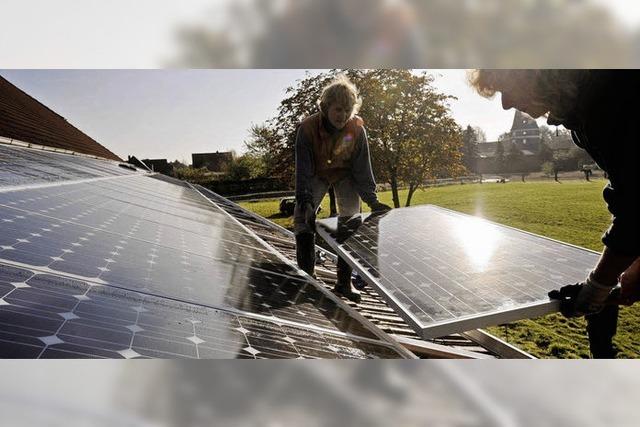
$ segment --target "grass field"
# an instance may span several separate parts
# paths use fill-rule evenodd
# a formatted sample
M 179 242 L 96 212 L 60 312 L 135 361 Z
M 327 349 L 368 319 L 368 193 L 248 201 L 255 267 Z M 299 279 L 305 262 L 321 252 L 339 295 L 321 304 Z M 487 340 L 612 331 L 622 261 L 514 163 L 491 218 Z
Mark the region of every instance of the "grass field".
M 413 198 L 412 205 L 423 204 L 434 204 L 462 212 L 481 216 L 500 223 L 598 251 L 603 248 L 599 238 L 609 224 L 611 218 L 600 196 L 605 180 L 588 181 L 540 182 L 530 183 L 512 182 L 505 184 L 469 184 L 432 188 L 417 191 Z M 589 356 L 588 344 L 583 319 L 566 319 L 559 314 L 553 314 L 538 319 L 521 321 L 504 326 L 489 328 L 490 332 L 512 343 L 538 357 L 563 358 L 584 358 Z M 615 343 L 619 352 L 617 357 L 632 358 L 640 357 L 640 307 L 622 308 Z M 255 202 L 246 202 L 241 205 L 287 228 L 291 228 L 292 218 L 279 215 L 277 200 Z M 391 205 L 391 192 L 379 193 L 380 201 Z M 324 199 L 319 217 L 326 217 L 329 211 L 327 198 Z M 401 192 L 401 201 L 406 197 L 406 192 Z

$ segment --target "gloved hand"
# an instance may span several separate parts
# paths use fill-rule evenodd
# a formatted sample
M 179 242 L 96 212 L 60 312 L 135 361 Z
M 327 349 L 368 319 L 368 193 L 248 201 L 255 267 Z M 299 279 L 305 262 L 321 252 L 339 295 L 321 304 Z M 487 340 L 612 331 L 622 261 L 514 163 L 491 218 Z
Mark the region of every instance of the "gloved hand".
M 573 285 L 564 286 L 560 290 L 556 290 L 549 292 L 548 296 L 552 299 L 560 300 L 560 311 L 566 317 L 574 317 L 597 313 L 603 309 L 608 298 L 611 292 L 615 287 L 603 285 L 594 280 L 591 273 L 584 281 Z
M 389 206 L 378 201 L 377 201 L 370 205 L 371 211 L 374 214 L 382 214 L 387 212 L 393 209 Z
M 578 316 L 575 310 L 575 299 L 579 292 L 582 286 L 582 283 L 576 283 L 576 284 L 564 286 L 558 290 L 553 290 L 548 293 L 549 298 L 551 299 L 560 300 L 560 311 L 566 318 Z

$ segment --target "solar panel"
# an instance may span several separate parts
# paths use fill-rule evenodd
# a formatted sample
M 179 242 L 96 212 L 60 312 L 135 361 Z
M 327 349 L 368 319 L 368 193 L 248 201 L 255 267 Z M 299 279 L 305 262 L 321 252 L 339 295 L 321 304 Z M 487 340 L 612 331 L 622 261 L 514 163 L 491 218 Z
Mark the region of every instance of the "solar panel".
M 35 358 L 39 357 L 52 358 L 90 357 L 117 358 L 151 357 L 156 358 L 249 358 L 278 357 L 287 358 L 310 357 L 336 358 L 371 357 L 398 357 L 397 351 L 376 340 L 355 339 L 347 335 L 304 327 L 293 322 L 275 321 L 267 317 L 215 309 L 151 296 L 55 275 L 38 273 L 0 263 L 0 321 L 1 357 Z
M 37 184 L 102 177 L 129 175 L 138 172 L 120 167 L 118 162 L 79 155 L 71 155 L 16 146 L 5 145 L 0 143 L 0 187 Z
M 331 218 L 318 221 L 318 231 L 336 251 L 371 283 L 423 337 L 431 338 L 521 319 L 535 317 L 556 311 L 559 305 L 547 297 L 548 291 L 583 279 L 597 261 L 597 253 L 487 221 L 483 219 L 428 205 L 396 209 L 382 216 L 359 215 L 352 218 Z
M 0 269 L 6 277 L 0 276 L 0 332 L 6 357 L 371 357 L 411 357 L 408 353 L 345 304 L 315 283 L 213 203 L 190 187 L 138 174 L 103 179 L 71 180 L 62 185 L 30 188 L 0 187 Z M 142 312 L 145 325 L 132 321 Z M 202 330 L 195 334 L 192 319 Z

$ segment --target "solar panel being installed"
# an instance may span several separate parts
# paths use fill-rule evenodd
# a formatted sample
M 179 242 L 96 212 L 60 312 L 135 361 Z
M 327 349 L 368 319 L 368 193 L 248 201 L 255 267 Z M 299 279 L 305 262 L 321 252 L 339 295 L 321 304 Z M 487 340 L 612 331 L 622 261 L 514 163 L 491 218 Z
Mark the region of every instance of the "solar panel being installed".
M 137 173 L 67 182 L 63 185 L 0 187 L 0 337 L 3 357 L 386 357 L 411 357 L 389 338 L 262 243 L 249 231 L 192 188 Z M 55 167 L 57 158 L 49 158 L 51 167 Z M 90 170 L 92 163 L 79 161 Z
M 597 253 L 431 205 L 393 210 L 382 216 L 359 215 L 348 219 L 331 218 L 318 221 L 318 231 L 339 254 L 365 276 L 423 337 L 431 338 L 511 321 L 543 315 L 557 310 L 557 302 L 548 300 L 547 292 L 560 286 L 582 280 L 598 259 Z

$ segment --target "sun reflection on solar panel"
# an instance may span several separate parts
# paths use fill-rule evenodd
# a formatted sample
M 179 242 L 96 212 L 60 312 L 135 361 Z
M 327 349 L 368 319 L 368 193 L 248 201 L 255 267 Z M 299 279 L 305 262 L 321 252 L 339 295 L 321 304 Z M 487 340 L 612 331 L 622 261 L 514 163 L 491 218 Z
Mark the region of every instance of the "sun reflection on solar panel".
M 466 255 L 470 265 L 474 267 L 476 272 L 485 272 L 495 253 L 496 248 L 501 236 L 499 229 L 491 224 L 481 219 L 470 217 L 462 220 L 458 223 L 454 229 L 454 233 L 462 247 Z

